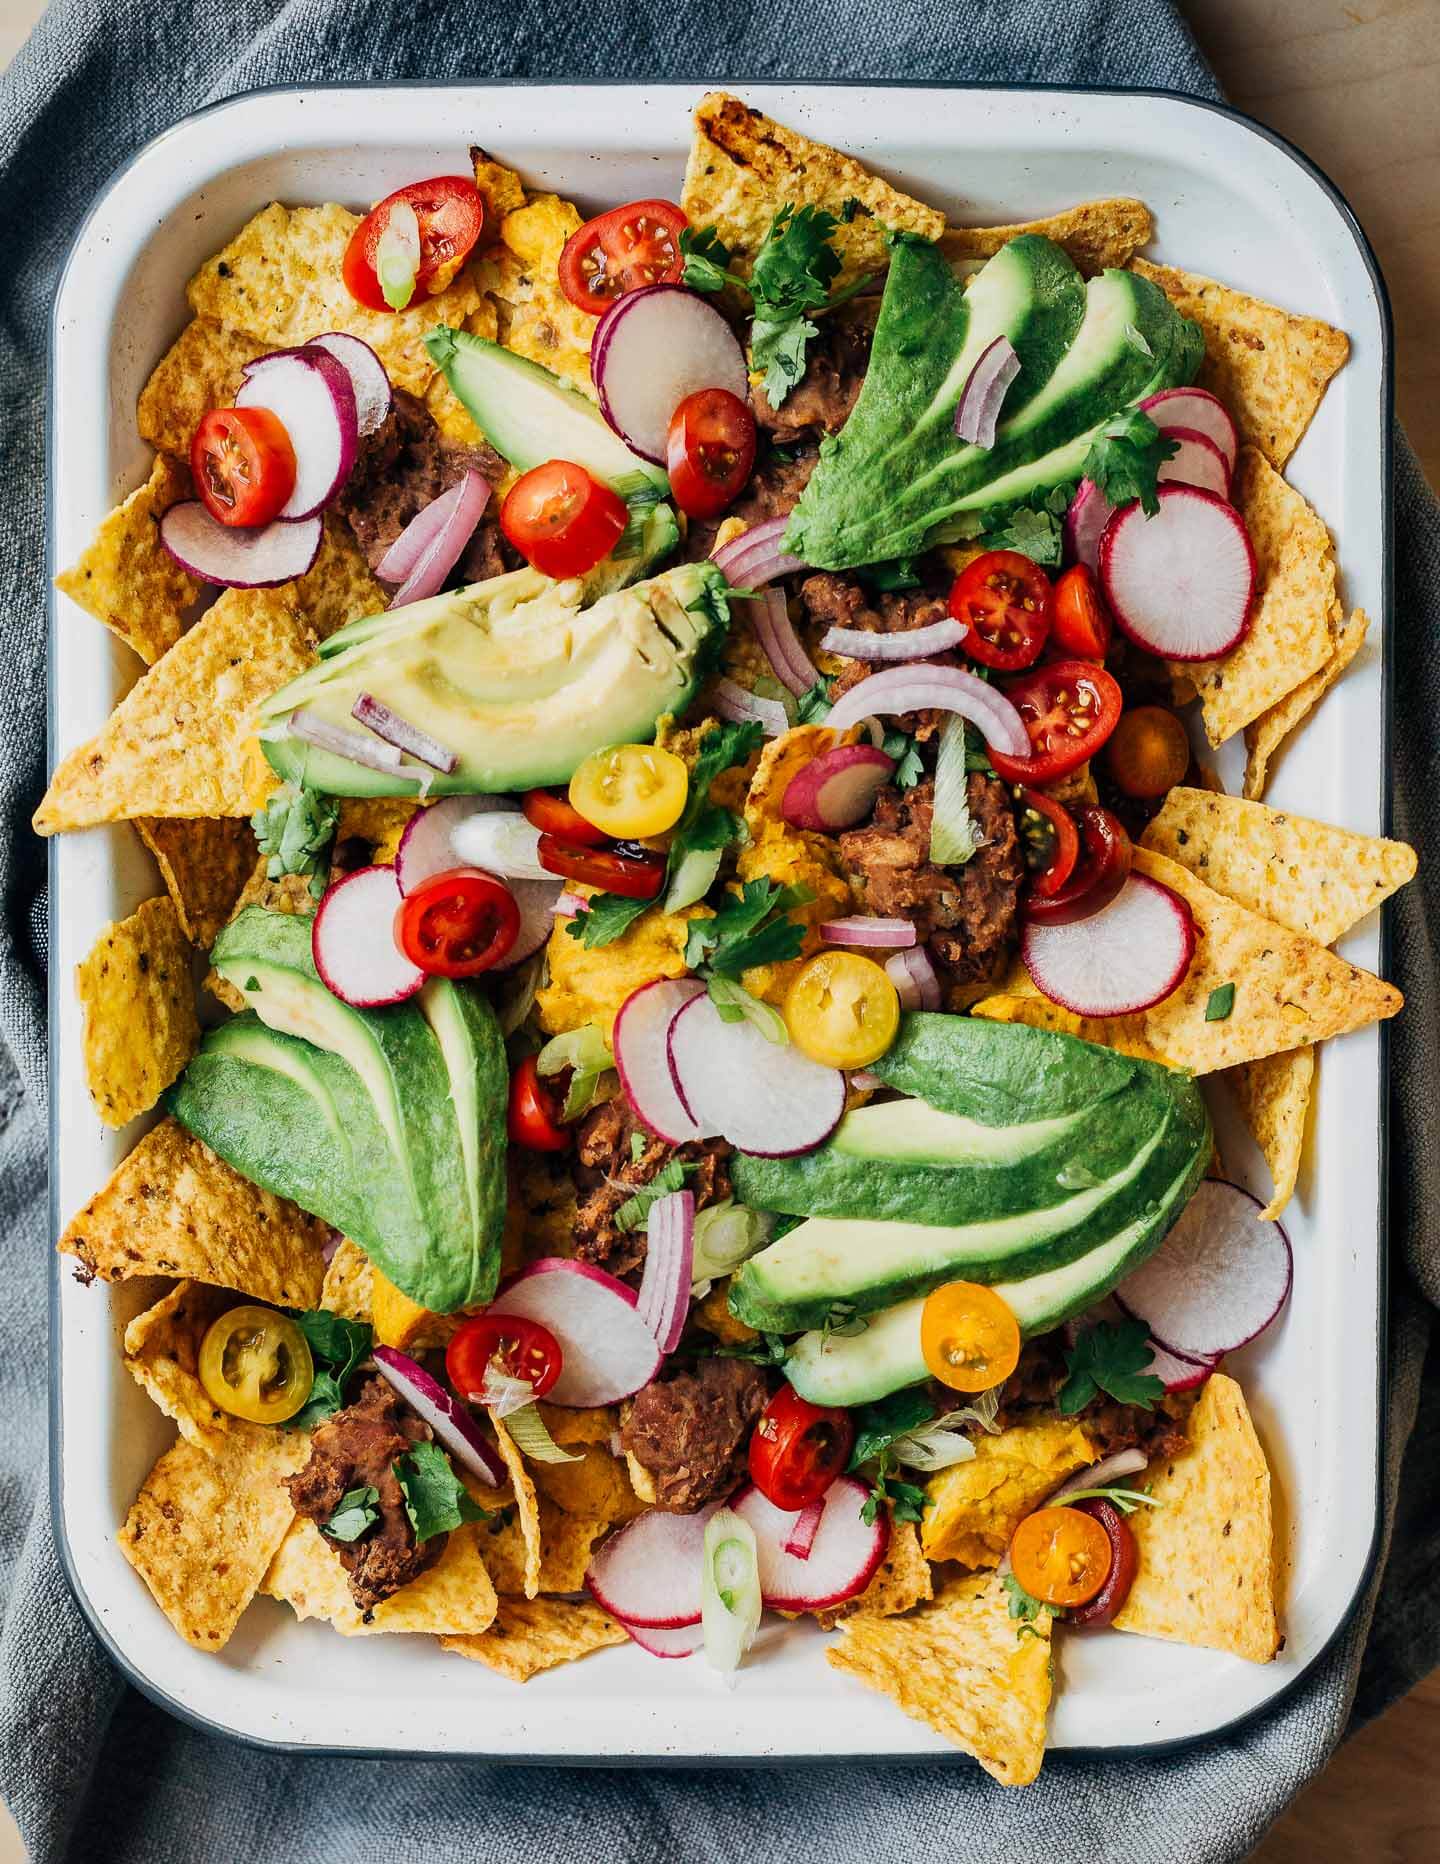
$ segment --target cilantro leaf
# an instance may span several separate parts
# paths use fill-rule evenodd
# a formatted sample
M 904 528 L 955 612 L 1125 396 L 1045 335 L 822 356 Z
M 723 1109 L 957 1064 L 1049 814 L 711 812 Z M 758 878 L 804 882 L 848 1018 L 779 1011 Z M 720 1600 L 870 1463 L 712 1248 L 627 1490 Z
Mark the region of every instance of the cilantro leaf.
M 1027 1635 L 1039 1636 L 1038 1625 L 1044 1616 L 1053 1619 L 1065 1616 L 1062 1611 L 1036 1598 L 1028 1592 L 1013 1574 L 1006 1574 L 1001 1581 L 1008 1596 L 1008 1612 L 1011 1619 L 1018 1622 L 1017 1639 Z
M 457 1476 L 446 1452 L 435 1442 L 422 1442 L 394 1461 L 392 1468 L 401 1489 L 405 1509 L 418 1542 L 422 1543 L 440 1533 L 451 1531 L 464 1523 L 486 1519 L 486 1511 L 473 1501 Z
M 743 824 L 733 811 L 711 801 L 710 792 L 714 780 L 725 770 L 744 764 L 759 750 L 764 740 L 763 727 L 757 722 L 719 724 L 702 737 L 694 766 L 690 773 L 687 802 L 674 831 L 669 856 L 669 872 L 673 875 L 685 853 L 725 847 L 743 835 Z
M 318 899 L 324 893 L 327 879 L 327 855 L 339 817 L 339 802 L 314 790 L 285 785 L 250 819 L 260 852 L 267 856 L 266 876 L 274 880 L 290 874 L 309 876 L 311 893 Z
M 761 318 L 757 315 L 752 328 L 751 356 L 753 369 L 763 374 L 763 389 L 772 408 L 779 408 L 805 374 L 807 345 L 818 333 L 818 326 L 802 315 L 783 322 Z
M 988 548 L 1013 550 L 1025 555 L 1038 565 L 1058 566 L 1061 561 L 1063 536 L 1061 518 L 1053 512 L 1022 506 L 1010 513 L 1008 521 L 998 530 L 984 532 L 984 542 Z
M 566 926 L 567 935 L 580 940 L 585 949 L 595 949 L 612 943 L 627 931 L 636 918 L 655 902 L 650 899 L 635 899 L 615 894 L 601 893 L 590 898 L 587 908 L 570 918 Z
M 890 780 L 900 789 L 907 789 L 919 783 L 924 775 L 922 755 L 915 739 L 897 728 L 885 733 L 882 746 L 884 753 L 895 760 L 896 767 Z
M 627 1232 L 646 1227 L 651 1206 L 661 1197 L 684 1188 L 687 1177 L 698 1169 L 697 1163 L 671 1158 L 651 1181 L 640 1187 L 616 1211 L 613 1220 L 616 1229 Z
M 733 1358 L 764 1366 L 781 1366 L 789 1355 L 789 1343 L 780 1334 L 765 1332 L 757 1340 L 717 1346 L 714 1350 L 715 1356 Z
M 829 681 L 822 676 L 796 700 L 796 724 L 822 723 L 831 709 Z
M 733 255 L 713 227 L 699 228 L 688 226 L 679 233 L 679 248 L 684 260 L 682 282 L 690 289 L 704 291 L 720 291 L 732 278 L 729 269 Z
M 741 892 L 727 894 L 712 917 L 689 922 L 684 961 L 692 972 L 706 966 L 721 976 L 736 977 L 751 966 L 781 962 L 800 954 L 805 929 L 787 918 L 791 908 L 810 903 L 814 896 L 806 887 L 779 887 L 766 876 L 745 884 Z
M 287 1428 L 311 1429 L 345 1406 L 345 1389 L 361 1360 L 370 1352 L 373 1336 L 370 1324 L 351 1320 L 319 1308 L 291 1314 L 309 1345 L 316 1373 L 307 1402 L 287 1423 Z
M 861 1510 L 861 1517 L 866 1525 L 873 1525 L 881 1506 L 889 1506 L 893 1520 L 920 1522 L 923 1518 L 926 1494 L 924 1489 L 891 1474 L 888 1453 L 883 1451 L 878 1460 L 877 1472 L 868 1497 Z
M 1074 1416 L 1102 1391 L 1119 1402 L 1150 1410 L 1165 1390 L 1162 1379 L 1144 1370 L 1152 1355 L 1145 1323 L 1129 1319 L 1114 1323 L 1103 1322 L 1082 1331 L 1066 1355 L 1068 1376 L 1058 1395 L 1057 1407 L 1061 1415 Z
M 913 1388 L 897 1392 L 874 1403 L 858 1407 L 854 1414 L 856 1438 L 846 1470 L 853 1472 L 882 1453 L 892 1442 L 934 1418 L 935 1407 L 923 1389 Z
M 375 1487 L 367 1485 L 348 1490 L 342 1497 L 337 1509 L 327 1521 L 321 1524 L 321 1532 L 332 1539 L 350 1543 L 361 1537 L 379 1518 L 378 1491 Z
M 1131 409 L 1107 423 L 1087 453 L 1081 475 L 1091 480 L 1110 503 L 1117 506 L 1138 499 L 1147 517 L 1158 512 L 1157 477 L 1161 464 L 1178 450 L 1179 442 L 1161 431 L 1142 411 Z
M 773 408 L 778 408 L 804 373 L 806 348 L 819 330 L 807 314 L 831 306 L 831 287 L 841 268 L 841 259 L 829 241 L 840 223 L 833 214 L 806 204 L 797 210 L 788 203 L 778 212 L 757 254 L 749 282 L 755 312 L 751 346 L 753 368 L 764 373 L 764 390 Z
M 1204 1019 L 1207 1023 L 1227 1020 L 1232 1013 L 1236 991 L 1236 986 L 1232 980 L 1214 988 L 1208 997 Z

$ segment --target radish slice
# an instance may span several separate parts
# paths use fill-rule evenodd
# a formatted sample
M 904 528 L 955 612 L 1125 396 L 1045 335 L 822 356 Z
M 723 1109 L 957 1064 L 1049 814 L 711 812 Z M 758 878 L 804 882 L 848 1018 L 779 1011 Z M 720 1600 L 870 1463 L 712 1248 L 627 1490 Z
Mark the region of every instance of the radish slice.
M 734 588 L 759 588 L 781 577 L 796 573 L 808 567 L 801 559 L 783 550 L 783 539 L 790 520 L 787 514 L 754 525 L 715 551 L 712 559 Z
M 414 518 L 387 555 L 388 563 L 403 546 L 407 548 L 397 562 L 413 550 L 413 561 L 388 607 L 399 609 L 438 593 L 469 543 L 486 508 L 492 489 L 489 482 L 475 470 L 467 470 L 458 483 L 437 497 Z M 409 534 L 418 527 L 422 528 L 414 540 Z
M 417 812 L 406 826 L 396 853 L 396 873 L 401 892 L 407 895 L 431 877 L 466 863 L 451 839 L 456 828 L 472 816 L 514 812 L 509 798 L 479 795 L 446 798 Z M 520 924 L 515 943 L 495 970 L 505 972 L 534 955 L 548 940 L 564 889 L 564 882 L 551 878 L 543 880 L 509 879 L 505 881 L 520 910 Z M 581 899 L 573 910 L 582 910 L 589 903 Z
M 508 1486 L 510 1478 L 498 1451 L 486 1438 L 469 1410 L 411 1357 L 389 1346 L 374 1346 L 372 1355 L 381 1374 L 426 1422 L 437 1437 L 465 1468 L 492 1487 Z
M 935 1011 L 941 1007 L 942 995 L 939 980 L 925 947 L 917 945 L 898 951 L 886 960 L 884 967 L 896 989 L 903 1009 Z
M 377 430 L 388 417 L 393 403 L 393 391 L 388 375 L 377 353 L 362 340 L 346 332 L 329 332 L 311 339 L 303 346 L 307 349 L 317 346 L 332 355 L 345 369 L 350 379 L 355 398 L 358 434 L 363 437 Z
M 1188 387 L 1163 390 L 1142 401 L 1139 406 L 1158 428 L 1166 432 L 1182 428 L 1205 435 L 1220 449 L 1232 474 L 1238 455 L 1238 434 L 1229 413 L 1214 395 L 1202 389 Z
M 671 1074 L 667 1048 L 668 1031 L 676 1013 L 706 988 L 698 980 L 687 978 L 677 980 L 659 979 L 641 986 L 624 1000 L 613 1024 L 612 1046 L 622 1088 L 637 1117 L 667 1144 L 678 1145 L 714 1135 L 702 1129 L 682 1100 Z
M 777 1508 L 752 1484 L 729 1504 L 755 1531 L 762 1598 L 767 1607 L 794 1611 L 820 1609 L 838 1604 L 863 1592 L 884 1557 L 891 1536 L 888 1511 L 878 1510 L 873 1525 L 867 1525 L 860 1515 L 870 1492 L 854 1478 L 841 1476 L 825 1492 L 821 1518 L 808 1554 L 803 1559 L 786 1551 L 786 1542 L 794 1537 L 800 1515 Z
M 1099 576 L 1118 626 L 1136 645 L 1165 658 L 1182 661 L 1211 659 L 1231 650 L 1247 633 L 1257 564 L 1243 519 L 1223 498 L 1194 486 L 1170 483 L 1157 487 L 1158 512 L 1148 519 L 1137 501 L 1117 509 L 1106 524 L 1099 546 Z
M 698 1626 L 701 1618 L 701 1576 L 705 1526 L 714 1506 L 693 1514 L 676 1514 L 654 1509 L 637 1517 L 607 1539 L 586 1570 L 586 1585 L 599 1604 L 627 1626 L 650 1629 Z
M 1161 1379 L 1167 1394 L 1197 1389 L 1210 1377 L 1217 1361 L 1200 1361 L 1174 1353 L 1151 1340 L 1151 1361 L 1141 1370 Z
M 1115 509 L 1091 480 L 1082 480 L 1068 509 L 1064 523 L 1064 546 L 1067 559 L 1085 565 L 1094 573 L 1098 573 L 1098 554 L 1100 538 L 1110 517 Z
M 895 770 L 895 760 L 871 744 L 849 744 L 832 747 L 803 767 L 788 784 L 782 800 L 782 815 L 794 826 L 826 833 L 849 828 L 871 814 L 877 796 Z
M 821 677 L 811 662 L 789 618 L 788 609 L 782 590 L 768 589 L 755 602 L 753 612 L 755 633 L 778 679 L 797 697 L 809 691 Z
M 905 948 L 915 945 L 917 936 L 915 925 L 906 919 L 855 915 L 824 922 L 818 927 L 822 943 L 865 948 Z
M 782 702 L 754 695 L 728 677 L 721 677 L 714 682 L 710 692 L 713 708 L 718 715 L 734 722 L 759 722 L 767 736 L 773 738 L 783 735 L 789 728 L 789 720 Z
M 869 662 L 899 662 L 922 659 L 931 654 L 959 648 L 968 633 L 968 626 L 950 616 L 921 628 L 902 633 L 884 633 L 862 629 L 830 628 L 820 642 L 820 650 Z
M 1259 1200 L 1231 1182 L 1204 1180 L 1155 1255 L 1119 1285 L 1114 1294 L 1126 1312 L 1144 1321 L 1156 1342 L 1179 1356 L 1210 1361 L 1247 1344 L 1272 1323 L 1289 1296 L 1293 1272 L 1292 1252 L 1285 1230 L 1277 1221 L 1264 1219 Z
M 223 587 L 256 588 L 278 586 L 306 573 L 317 558 L 324 529 L 319 517 L 293 524 L 271 523 L 254 529 L 221 525 L 199 499 L 173 504 L 160 519 L 159 534 L 162 547 L 180 566 L 205 583 Z
M 633 1642 L 650 1654 L 659 1658 L 674 1659 L 691 1656 L 701 1649 L 704 1639 L 703 1627 L 699 1621 L 692 1625 L 672 1627 L 645 1627 L 621 1619 L 617 1620 Z
M 624 293 L 603 315 L 592 337 L 591 369 L 604 418 L 633 450 L 654 463 L 665 465 L 670 421 L 678 405 L 690 394 L 709 388 L 724 388 L 748 405 L 749 383 L 744 351 L 724 315 L 702 296 L 679 285 L 655 285 Z
M 357 1008 L 379 1007 L 404 1001 L 415 994 L 425 982 L 425 974 L 406 957 L 395 941 L 395 919 L 402 900 L 393 865 L 365 867 L 337 881 L 323 896 L 312 925 L 312 953 L 316 967 L 327 988 L 341 1000 Z
M 1198 486 L 1220 498 L 1228 500 L 1230 477 L 1229 465 L 1221 449 L 1205 434 L 1196 430 L 1175 427 L 1165 429 L 1166 436 L 1178 443 L 1177 451 L 1160 465 L 1157 477 L 1158 483 L 1175 482 Z
M 684 1190 L 668 1193 L 655 1200 L 648 1213 L 646 1261 L 637 1299 L 638 1313 L 653 1333 L 662 1354 L 672 1354 L 678 1345 L 688 1316 L 694 1248 L 695 1197 L 691 1191 Z
M 808 1057 L 792 1044 L 777 1047 L 749 1021 L 725 1023 L 707 994 L 699 994 L 677 1011 L 670 1025 L 668 1044 L 671 1075 L 683 1104 L 692 1110 L 699 1127 L 722 1134 L 732 1145 L 759 1156 L 784 1157 L 811 1150 L 829 1136 L 844 1113 L 845 1075 Z
M 354 461 L 359 433 L 355 393 L 347 369 L 324 348 L 277 351 L 248 364 L 235 399 L 235 407 L 258 407 L 272 411 L 285 427 L 295 454 L 296 478 L 290 498 L 277 516 L 281 522 L 308 518 L 319 512 L 345 483 Z
M 553 1257 L 538 1259 L 518 1272 L 501 1291 L 486 1312 L 531 1318 L 550 1330 L 561 1346 L 564 1364 L 558 1380 L 546 1395 L 549 1403 L 571 1408 L 591 1408 L 611 1404 L 638 1391 L 655 1377 L 663 1358 L 652 1332 L 640 1317 L 635 1293 L 606 1271 L 576 1260 Z
M 793 1527 L 783 1544 L 783 1553 L 798 1560 L 807 1560 L 812 1552 L 824 1512 L 823 1498 L 806 1507 L 795 1519 Z
M 919 661 L 871 675 L 842 695 L 824 721 L 838 733 L 874 714 L 899 715 L 930 708 L 957 712 L 978 727 L 990 747 L 1012 757 L 1030 757 L 1033 748 L 1021 716 L 1012 703 L 993 687 L 965 669 Z
M 1188 904 L 1168 887 L 1133 872 L 1115 899 L 1101 911 L 1082 920 L 1063 924 L 1044 924 L 1028 919 L 1022 928 L 1021 956 L 1035 983 L 1053 1001 L 1083 1017 L 1109 1017 L 1141 1011 L 1169 996 L 1179 985 L 1189 967 L 1195 944 L 1194 921 Z

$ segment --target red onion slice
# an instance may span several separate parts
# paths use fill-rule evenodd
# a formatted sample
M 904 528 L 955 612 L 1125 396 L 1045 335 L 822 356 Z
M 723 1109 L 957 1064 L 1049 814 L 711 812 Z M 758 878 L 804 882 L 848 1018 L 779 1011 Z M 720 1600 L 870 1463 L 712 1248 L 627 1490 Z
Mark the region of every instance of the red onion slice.
M 839 699 L 824 722 L 839 733 L 872 714 L 899 716 L 927 709 L 954 711 L 976 725 L 990 747 L 1012 757 L 1030 757 L 1032 748 L 1024 723 L 1014 705 L 994 688 L 965 669 L 924 662 L 890 668 L 862 680 Z
M 679 1344 L 688 1313 L 693 1261 L 695 1201 L 692 1191 L 682 1190 L 666 1194 L 653 1203 L 648 1213 L 646 1262 L 637 1298 L 639 1315 L 651 1329 L 662 1354 L 672 1353 Z
M 379 1371 L 429 1426 L 446 1448 L 474 1475 L 492 1487 L 508 1486 L 509 1476 L 499 1456 L 466 1408 L 410 1356 L 386 1346 L 375 1346 L 372 1353 Z
M 955 413 L 954 430 L 959 439 L 987 450 L 994 447 L 999 414 L 1006 392 L 1020 370 L 1020 360 L 1011 340 L 1002 334 L 994 339 L 980 355 L 965 384 Z
M 820 1527 L 825 1505 L 823 1498 L 811 1504 L 797 1515 L 781 1549 L 784 1553 L 800 1560 L 808 1560 Z
M 352 469 L 359 435 L 355 393 L 347 369 L 324 348 L 276 351 L 247 364 L 234 406 L 270 410 L 284 425 L 296 459 L 295 483 L 289 499 L 277 516 L 281 522 L 311 518 L 341 489 Z
M 915 925 L 903 918 L 854 915 L 821 923 L 819 930 L 822 943 L 859 947 L 886 947 L 899 949 L 914 946 L 917 938 Z
M 588 909 L 590 904 L 589 898 L 567 889 L 561 891 L 555 901 L 553 911 L 555 917 L 571 918 Z
M 885 969 L 896 989 L 903 1008 L 932 1011 L 941 1008 L 941 991 L 938 977 L 924 946 L 917 945 L 895 953 L 885 962 Z
M 758 588 L 782 576 L 793 574 L 808 567 L 801 559 L 783 550 L 782 541 L 789 521 L 786 515 L 757 524 L 715 552 L 712 558 L 732 586 L 738 588 Z
M 435 770 L 448 774 L 456 768 L 458 757 L 429 735 L 368 693 L 361 693 L 352 709 L 352 717 L 379 737 L 403 752 L 407 752 Z
M 367 733 L 332 724 L 306 708 L 300 708 L 288 719 L 288 734 L 310 744 L 368 768 L 383 772 L 396 772 L 402 769 L 402 755 L 399 748 Z
M 958 648 L 964 641 L 967 630 L 965 624 L 949 616 L 919 629 L 901 633 L 881 633 L 861 629 L 831 628 L 820 642 L 821 650 L 865 661 L 882 662 L 899 662 L 923 659 L 930 654 Z
M 258 588 L 278 586 L 306 573 L 315 562 L 324 533 L 320 517 L 293 523 L 274 522 L 257 528 L 222 526 L 199 499 L 181 501 L 170 507 L 159 521 L 161 547 L 185 570 L 207 584 L 220 587 Z
M 388 375 L 378 355 L 367 343 L 351 334 L 337 331 L 322 334 L 307 341 L 303 348 L 320 348 L 329 353 L 348 373 L 355 396 L 358 432 L 363 437 L 377 430 L 388 417 L 393 403 L 393 392 Z
M 1143 1450 L 1136 1447 L 1117 1451 L 1078 1471 L 1068 1478 L 1046 1498 L 1045 1506 L 1057 1505 L 1068 1495 L 1078 1491 L 1110 1486 L 1119 1479 L 1138 1474 L 1147 1467 L 1149 1458 Z
M 472 469 L 457 483 L 420 511 L 388 552 L 380 573 L 397 557 L 397 568 L 413 547 L 416 553 L 389 605 L 392 610 L 425 599 L 439 591 L 470 540 L 484 512 L 492 490 L 488 481 Z M 417 527 L 422 527 L 417 544 L 411 546 L 406 542 Z
M 768 737 L 778 737 L 789 729 L 789 720 L 782 703 L 752 694 L 727 677 L 715 681 L 710 693 L 715 711 L 722 717 L 735 722 L 760 722 Z
M 753 612 L 755 632 L 776 676 L 797 697 L 810 690 L 820 678 L 790 620 L 783 592 L 769 588 L 756 600 Z

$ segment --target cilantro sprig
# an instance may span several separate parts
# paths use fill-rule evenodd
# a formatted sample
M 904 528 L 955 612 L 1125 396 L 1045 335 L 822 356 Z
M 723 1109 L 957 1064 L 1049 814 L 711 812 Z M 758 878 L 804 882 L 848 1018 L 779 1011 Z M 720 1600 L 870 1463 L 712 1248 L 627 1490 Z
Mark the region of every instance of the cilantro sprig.
M 307 787 L 294 788 L 287 785 L 276 792 L 250 820 L 260 852 L 267 856 L 266 876 L 276 880 L 287 875 L 309 875 L 311 894 L 319 900 L 327 885 L 328 854 L 339 818 L 339 802 Z
M 1107 423 L 1087 453 L 1081 472 L 1113 506 L 1138 499 L 1145 514 L 1152 517 L 1159 509 L 1157 485 L 1159 467 L 1178 450 L 1178 441 L 1161 431 L 1145 413 L 1132 408 Z
M 1043 1618 L 1055 1619 L 1064 1617 L 1064 1611 L 1036 1598 L 1028 1592 L 1013 1574 L 1006 1574 L 1001 1581 L 1007 1596 L 1009 1617 L 1017 1623 L 1017 1641 L 1026 1636 L 1039 1636 L 1039 1624 Z
M 391 1467 L 400 1486 L 406 1513 L 419 1543 L 469 1522 L 487 1520 L 487 1511 L 474 1502 L 461 1483 L 445 1451 L 435 1442 L 420 1442 L 394 1462 Z
M 373 1335 L 369 1323 L 353 1321 L 323 1309 L 296 1312 L 293 1317 L 308 1343 L 315 1369 L 310 1395 L 302 1409 L 286 1423 L 288 1428 L 311 1429 L 341 1409 L 345 1402 L 345 1389 L 358 1366 L 370 1351 Z
M 378 1490 L 371 1485 L 362 1485 L 346 1492 L 331 1517 L 321 1525 L 321 1532 L 333 1540 L 350 1543 L 360 1538 L 379 1519 Z
M 1058 1393 L 1057 1408 L 1061 1415 L 1074 1416 L 1103 1391 L 1117 1401 L 1150 1410 L 1165 1391 L 1162 1379 L 1144 1370 L 1152 1355 L 1147 1330 L 1143 1322 L 1128 1319 L 1113 1323 L 1103 1322 L 1083 1330 L 1066 1353 L 1068 1377 Z
M 694 972 L 706 969 L 718 976 L 736 978 L 754 966 L 784 962 L 801 954 L 805 929 L 788 917 L 791 909 L 811 903 L 815 896 L 805 886 L 779 886 L 767 876 L 745 883 L 740 892 L 726 895 L 713 916 L 690 921 L 684 954 L 686 966 Z

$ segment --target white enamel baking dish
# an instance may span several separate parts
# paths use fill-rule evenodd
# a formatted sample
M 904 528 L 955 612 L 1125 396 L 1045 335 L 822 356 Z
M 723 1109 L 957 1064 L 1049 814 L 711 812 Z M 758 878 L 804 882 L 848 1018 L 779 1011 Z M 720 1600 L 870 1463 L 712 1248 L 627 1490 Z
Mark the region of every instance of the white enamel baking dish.
M 347 1640 L 258 1600 L 222 1655 L 199 1654 L 173 1633 L 113 1543 L 118 1523 L 172 1429 L 122 1370 L 117 1336 L 155 1287 L 82 1288 L 58 1267 L 55 1281 L 53 1481 L 58 1539 L 80 1603 L 122 1670 L 151 1697 L 198 1724 L 253 1741 L 305 1749 L 642 1760 L 934 1755 L 952 1750 L 890 1703 L 829 1671 L 813 1627 L 770 1628 L 731 1692 L 699 1662 L 663 1663 L 627 1646 L 516 1686 L 417 1637 Z M 1365 606 L 1375 624 L 1365 654 L 1279 766 L 1273 799 L 1369 833 L 1386 824 L 1390 388 L 1387 302 L 1373 259 L 1344 203 L 1318 174 L 1275 138 L 1219 108 L 1167 95 L 1033 90 L 739 86 L 750 102 L 849 151 L 963 220 L 1011 222 L 1105 193 L 1142 195 L 1158 217 L 1155 255 L 1328 319 L 1349 332 L 1353 350 L 1289 469 L 1337 535 L 1346 604 Z M 102 193 L 77 239 L 57 298 L 52 338 L 51 567 L 72 561 L 98 520 L 148 469 L 133 410 L 147 373 L 187 317 L 183 288 L 189 274 L 268 201 L 368 203 L 414 176 L 462 168 L 474 141 L 587 209 L 678 190 L 697 85 L 289 89 L 241 97 L 187 121 L 149 145 Z M 1311 1156 L 1287 1219 L 1298 1259 L 1294 1300 L 1263 1343 L 1236 1358 L 1277 1477 L 1285 1650 L 1269 1667 L 1120 1634 L 1061 1640 L 1052 1739 L 1057 1748 L 1122 1748 L 1188 1741 L 1226 1728 L 1292 1686 L 1341 1626 L 1364 1580 L 1376 1542 L 1384 1327 L 1385 1156 L 1383 1035 L 1370 1029 L 1326 1048 Z M 51 855 L 53 1202 L 56 1227 L 98 1187 L 137 1135 L 105 1133 L 83 1085 L 73 971 L 101 926 L 159 888 L 139 841 L 126 826 L 56 840 Z M 83 613 L 53 598 L 51 761 L 96 731 L 140 665 Z M 1381 962 L 1383 929 L 1375 916 L 1345 940 L 1345 955 L 1373 969 Z M 1225 1156 L 1233 1173 L 1255 1175 L 1249 1143 L 1226 1126 Z

